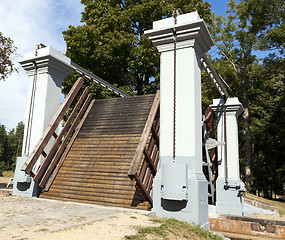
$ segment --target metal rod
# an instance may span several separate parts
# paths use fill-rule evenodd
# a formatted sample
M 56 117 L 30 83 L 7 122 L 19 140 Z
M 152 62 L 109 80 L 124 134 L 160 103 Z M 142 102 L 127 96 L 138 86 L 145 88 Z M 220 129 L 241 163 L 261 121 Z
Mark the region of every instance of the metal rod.
M 224 150 L 225 166 L 225 183 L 227 187 L 228 185 L 228 172 L 227 155 L 227 128 L 226 124 L 227 126 L 226 117 L 226 104 L 225 106 L 226 100 L 224 100 L 224 143 L 225 141 Z

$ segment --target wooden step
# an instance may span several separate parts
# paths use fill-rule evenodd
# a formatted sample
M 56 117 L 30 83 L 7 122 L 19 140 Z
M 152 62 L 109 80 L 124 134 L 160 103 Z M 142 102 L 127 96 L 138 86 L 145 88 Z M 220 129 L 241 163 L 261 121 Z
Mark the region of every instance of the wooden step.
M 136 189 L 136 183 L 128 178 L 128 171 L 137 147 L 154 99 L 154 95 L 147 95 L 143 96 L 96 100 L 94 105 L 90 112 L 68 154 L 49 191 L 41 194 L 40 197 L 52 199 L 59 199 L 67 201 L 73 201 L 97 204 L 107 206 L 115 206 L 131 208 L 145 209 L 149 209 L 149 204 Z

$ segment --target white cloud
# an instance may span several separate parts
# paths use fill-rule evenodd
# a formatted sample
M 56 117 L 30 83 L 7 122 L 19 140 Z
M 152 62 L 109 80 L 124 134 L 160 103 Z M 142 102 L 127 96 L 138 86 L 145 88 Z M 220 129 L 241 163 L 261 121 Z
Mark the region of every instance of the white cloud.
M 80 0 L 8 0 L 0 0 L 0 30 L 5 36 L 10 37 L 18 48 L 18 52 L 21 56 L 15 59 L 15 64 L 23 58 L 25 52 L 31 51 L 35 49 L 37 44 L 42 43 L 64 53 L 65 53 L 66 46 L 61 32 L 67 29 L 70 24 L 76 26 L 80 24 L 81 14 L 83 7 L 80 3 Z M 20 69 L 19 73 L 15 73 L 4 82 L 0 81 L 0 123 L 5 125 L 7 130 L 14 128 L 20 120 L 24 122 L 26 109 L 28 89 L 28 79 L 25 73 L 18 64 L 16 64 Z

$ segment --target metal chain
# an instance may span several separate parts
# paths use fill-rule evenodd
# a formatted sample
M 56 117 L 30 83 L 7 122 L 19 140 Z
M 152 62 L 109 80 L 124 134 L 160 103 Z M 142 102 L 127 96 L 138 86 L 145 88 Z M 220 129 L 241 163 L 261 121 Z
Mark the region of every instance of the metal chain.
M 35 94 L 36 90 L 37 72 L 37 66 L 35 61 L 34 63 L 34 67 L 35 67 L 33 83 L 31 96 L 29 112 L 28 120 L 28 124 L 26 133 L 25 146 L 24 151 L 24 155 L 27 156 L 29 155 L 30 144 L 31 138 L 31 132 L 32 126 L 33 114 L 34 108 Z M 29 138 L 29 142 L 28 140 Z
M 174 27 L 173 31 L 174 45 L 174 96 L 173 94 L 174 98 L 173 101 L 174 105 L 173 110 L 173 160 L 175 160 L 176 156 L 176 74 L 177 76 L 176 69 L 176 57 L 177 59 L 176 53 L 177 37 L 176 30 Z M 174 23 L 176 26 L 177 22 L 177 10 L 175 10 L 174 12 L 173 10 Z
M 228 171 L 227 156 L 227 128 L 226 113 L 226 104 L 225 106 L 226 100 L 224 100 L 224 139 L 225 145 L 224 149 L 225 153 L 224 152 L 225 156 L 225 181 L 227 187 L 228 184 Z

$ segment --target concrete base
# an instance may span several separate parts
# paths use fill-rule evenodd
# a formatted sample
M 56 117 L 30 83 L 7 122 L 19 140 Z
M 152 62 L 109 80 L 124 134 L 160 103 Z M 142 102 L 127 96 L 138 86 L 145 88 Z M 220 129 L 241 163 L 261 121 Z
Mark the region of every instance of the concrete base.
M 216 191 L 217 195 L 216 208 L 217 213 L 224 214 L 238 215 L 241 216 L 243 215 L 243 206 L 242 191 L 244 191 L 244 186 L 243 182 L 240 181 L 242 180 L 231 180 L 230 178 L 228 184 L 229 188 L 225 187 L 225 182 L 224 178 L 218 178 L 216 184 Z
M 34 182 L 32 178 L 23 171 L 21 171 L 21 167 L 22 167 L 27 158 L 28 157 L 18 157 L 16 163 L 16 167 L 14 175 L 13 184 L 13 195 L 19 196 L 34 197 L 38 197 L 41 192 L 41 190 L 39 186 Z
M 166 167 L 159 168 L 159 169 L 153 183 L 153 209 L 157 217 L 177 218 L 176 219 L 190 223 L 195 223 L 208 230 L 210 229 L 208 218 L 208 201 L 207 190 L 208 184 L 203 173 L 195 173 L 191 167 L 194 160 L 190 158 L 184 157 L 186 158 L 178 158 L 176 161 L 180 163 L 172 163 L 168 161 L 168 164 L 174 169 L 177 167 L 174 165 L 184 165 L 188 174 L 184 174 L 173 176 L 168 176 L 168 178 L 175 182 L 177 180 L 176 188 L 179 189 L 179 183 L 184 183 L 183 178 L 181 181 L 181 176 L 186 176 L 185 182 L 187 187 L 181 186 L 181 191 L 185 190 L 187 193 L 179 201 L 177 195 L 174 197 L 170 197 L 163 192 L 168 186 L 166 186 L 167 182 L 164 178 L 162 174 L 162 169 Z M 164 158 L 164 166 L 166 162 Z

